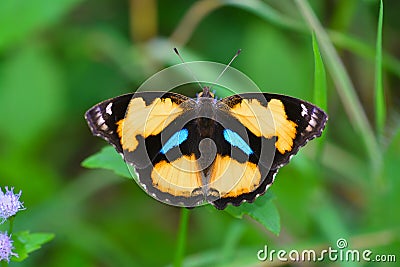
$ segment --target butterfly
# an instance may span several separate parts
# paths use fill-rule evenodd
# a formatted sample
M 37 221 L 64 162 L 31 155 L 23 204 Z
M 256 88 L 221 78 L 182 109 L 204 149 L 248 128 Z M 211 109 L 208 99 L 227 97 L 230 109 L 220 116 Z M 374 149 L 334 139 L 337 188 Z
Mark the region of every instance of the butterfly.
M 208 87 L 204 87 L 195 99 L 174 92 L 140 92 L 122 95 L 97 104 L 86 112 L 85 117 L 93 134 L 102 138 L 112 145 L 136 174 L 138 182 L 148 194 L 165 203 L 177 206 L 194 207 L 204 203 L 210 203 L 218 209 L 225 209 L 229 203 L 237 207 L 244 202 L 253 202 L 256 198 L 265 193 L 268 187 L 274 182 L 274 178 L 280 168 L 288 163 L 291 157 L 310 140 L 321 135 L 328 118 L 325 112 L 311 103 L 285 95 L 265 93 L 246 93 L 233 95 L 222 99 L 217 99 Z

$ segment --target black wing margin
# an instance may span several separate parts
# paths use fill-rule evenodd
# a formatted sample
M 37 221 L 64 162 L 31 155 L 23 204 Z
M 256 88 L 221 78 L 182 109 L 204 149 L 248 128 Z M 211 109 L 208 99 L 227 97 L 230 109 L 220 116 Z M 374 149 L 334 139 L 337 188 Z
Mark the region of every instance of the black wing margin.
M 93 135 L 98 136 L 102 138 L 115 147 L 115 148 L 121 155 L 123 151 L 117 131 L 117 122 L 124 118 L 129 104 L 134 94 L 130 93 L 106 100 L 94 106 L 88 110 L 85 114 L 85 118 Z

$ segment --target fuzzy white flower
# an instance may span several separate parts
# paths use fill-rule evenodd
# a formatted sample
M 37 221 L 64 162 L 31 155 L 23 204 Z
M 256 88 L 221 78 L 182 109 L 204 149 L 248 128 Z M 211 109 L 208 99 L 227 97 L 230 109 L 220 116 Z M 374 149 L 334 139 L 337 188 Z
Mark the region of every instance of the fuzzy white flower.
M 7 232 L 0 232 L 0 261 L 6 260 L 5 261 L 9 262 L 11 257 L 14 256 L 18 257 L 18 255 L 16 253 L 12 252 L 12 249 L 14 249 L 13 245 L 13 241 L 10 236 L 7 235 Z
M 1 224 L 5 222 L 9 217 L 13 216 L 19 211 L 25 209 L 22 202 L 19 199 L 21 195 L 22 191 L 21 191 L 17 194 L 13 193 L 14 188 L 12 187 L 10 191 L 6 185 L 4 194 L 0 187 L 0 214 Z

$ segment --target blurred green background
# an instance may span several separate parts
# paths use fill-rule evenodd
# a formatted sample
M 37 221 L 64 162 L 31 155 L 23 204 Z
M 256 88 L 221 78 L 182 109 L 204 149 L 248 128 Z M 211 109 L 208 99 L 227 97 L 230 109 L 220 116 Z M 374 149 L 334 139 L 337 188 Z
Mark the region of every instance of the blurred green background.
M 124 179 L 107 170 L 89 170 L 80 166 L 82 161 L 105 146 L 105 142 L 92 136 L 83 117 L 85 111 L 98 102 L 134 90 L 149 77 L 161 69 L 180 62 L 171 49 L 176 46 L 187 61 L 204 60 L 227 63 L 239 47 L 243 50 L 232 66 L 248 75 L 263 91 L 286 94 L 313 102 L 314 64 L 311 34 L 299 9 L 299 2 L 307 6 L 307 1 L 267 1 L 168 0 L 162 1 L 60 0 L 56 2 L 47 0 L 1 0 L 0 8 L 0 186 L 11 186 L 23 191 L 22 198 L 27 209 L 19 214 L 15 221 L 15 230 L 53 232 L 57 237 L 22 263 L 10 263 L 11 266 L 163 266 L 173 263 L 180 210 L 160 203 L 145 194 L 132 180 Z M 251 219 L 238 220 L 226 213 L 207 206 L 191 210 L 185 261 L 186 266 L 283 266 L 282 262 L 258 262 L 255 253 L 266 245 L 273 249 L 309 249 L 335 245 L 337 238 L 346 238 L 351 248 L 370 249 L 375 253 L 395 254 L 400 262 L 400 209 L 400 116 L 400 64 L 398 59 L 400 43 L 399 1 L 385 1 L 383 26 L 383 78 L 387 116 L 383 133 L 373 135 L 377 145 L 366 145 L 363 136 L 366 132 L 358 130 L 348 111 L 352 100 L 344 102 L 337 90 L 338 79 L 327 69 L 329 121 L 321 152 L 316 154 L 317 142 L 313 141 L 296 156 L 289 165 L 281 169 L 271 190 L 281 217 L 281 234 L 276 236 Z M 378 20 L 379 2 L 374 0 L 315 0 L 309 2 L 344 63 L 362 106 L 358 113 L 365 113 L 375 134 L 375 45 Z M 319 266 L 375 266 L 374 263 L 325 263 Z M 295 263 L 293 266 L 309 266 L 313 263 Z

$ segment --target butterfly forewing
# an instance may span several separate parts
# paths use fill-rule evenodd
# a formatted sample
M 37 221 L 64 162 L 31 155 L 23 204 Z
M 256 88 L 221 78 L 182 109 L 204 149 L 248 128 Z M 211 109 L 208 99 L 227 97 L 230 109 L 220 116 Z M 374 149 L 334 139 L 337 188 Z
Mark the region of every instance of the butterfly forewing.
M 310 140 L 321 135 L 327 120 L 327 114 L 319 108 L 308 102 L 284 95 L 264 93 L 246 93 L 248 94 L 233 95 L 220 101 L 230 107 L 230 111 L 232 115 L 240 120 L 251 132 L 260 137 L 268 139 L 275 138 L 275 148 L 276 148 L 274 161 L 271 167 L 273 169 L 279 168 L 288 163 L 290 157 L 298 152 L 299 148 L 303 146 Z

